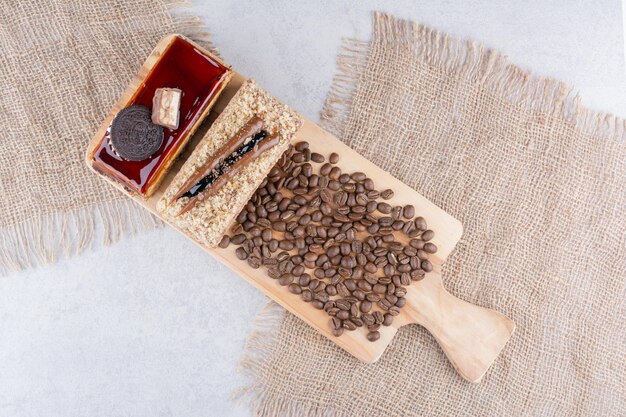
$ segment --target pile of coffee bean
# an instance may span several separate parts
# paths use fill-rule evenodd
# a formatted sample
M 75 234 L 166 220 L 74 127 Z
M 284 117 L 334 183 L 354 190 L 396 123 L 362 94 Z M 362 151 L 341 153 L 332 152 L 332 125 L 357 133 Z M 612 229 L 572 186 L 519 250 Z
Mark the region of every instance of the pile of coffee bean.
M 413 205 L 393 206 L 384 201 L 393 198 L 393 190 L 377 191 L 373 180 L 361 172 L 345 173 L 336 165 L 340 160 L 336 153 L 329 154 L 328 160 L 321 154 L 311 151 L 307 142 L 299 142 L 285 153 L 238 216 L 230 234 L 224 237 L 219 246 L 225 249 L 230 244 L 239 245 L 235 252 L 239 259 L 247 261 L 252 268 L 266 268 L 268 276 L 317 309 L 323 310 L 329 315 L 333 334 L 338 337 L 346 330 L 351 331 L 366 326 L 368 340 L 375 341 L 380 338 L 379 326 L 390 326 L 405 304 L 406 287 L 434 269 L 428 257 L 438 249 L 431 241 L 434 236 L 423 217 L 416 217 Z

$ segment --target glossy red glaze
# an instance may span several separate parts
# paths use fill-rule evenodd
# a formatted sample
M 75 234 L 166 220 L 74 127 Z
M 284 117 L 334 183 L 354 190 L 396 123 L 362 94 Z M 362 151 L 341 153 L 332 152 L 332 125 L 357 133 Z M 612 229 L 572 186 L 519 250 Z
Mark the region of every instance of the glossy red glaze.
M 160 149 L 149 158 L 141 161 L 128 161 L 123 159 L 113 151 L 108 140 L 109 129 L 93 155 L 95 168 L 113 177 L 131 189 L 143 195 L 158 178 L 172 156 L 177 154 L 204 111 L 221 89 L 225 76 L 230 70 L 186 41 L 176 37 L 145 79 L 141 88 L 137 90 L 128 105 L 141 105 L 151 108 L 155 89 L 164 87 L 177 88 L 182 91 L 179 128 L 175 130 L 164 128 L 164 140 Z

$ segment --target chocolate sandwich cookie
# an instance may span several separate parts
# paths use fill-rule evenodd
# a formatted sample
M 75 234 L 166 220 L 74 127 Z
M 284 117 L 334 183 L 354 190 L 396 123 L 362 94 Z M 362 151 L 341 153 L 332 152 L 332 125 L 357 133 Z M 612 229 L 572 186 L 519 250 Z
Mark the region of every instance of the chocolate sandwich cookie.
M 160 148 L 163 142 L 164 134 L 162 127 L 153 123 L 151 117 L 151 111 L 146 107 L 138 105 L 134 105 L 120 111 L 113 120 L 111 127 L 111 144 L 114 149 L 123 159 L 131 161 L 139 161 L 144 160 L 155 154 Z

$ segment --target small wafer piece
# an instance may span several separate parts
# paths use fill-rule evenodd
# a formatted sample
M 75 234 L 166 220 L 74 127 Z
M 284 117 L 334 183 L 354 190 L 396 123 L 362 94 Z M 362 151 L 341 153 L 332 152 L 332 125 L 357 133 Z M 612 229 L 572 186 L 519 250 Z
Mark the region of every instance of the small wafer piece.
M 252 80 L 248 80 L 241 87 L 224 110 L 212 125 L 178 173 L 157 204 L 157 210 L 171 222 L 199 242 L 210 247 L 217 246 L 225 232 L 287 148 L 293 135 L 302 124 L 302 120 L 298 113 L 286 106 L 263 90 Z M 237 166 L 235 171 L 229 171 L 226 178 L 215 182 L 216 188 L 204 194 L 202 199 L 194 203 L 187 209 L 190 198 L 181 195 L 179 191 L 198 177 L 198 170 L 206 170 L 207 165 L 232 139 L 254 116 L 262 118 L 262 129 L 268 133 L 268 138 L 278 137 L 277 143 L 261 152 L 253 158 L 247 157 L 242 166 Z
M 158 88 L 155 92 L 153 99 L 152 118 L 152 122 L 158 125 L 166 127 L 174 130 L 178 128 L 179 124 L 179 113 L 182 91 L 176 88 Z

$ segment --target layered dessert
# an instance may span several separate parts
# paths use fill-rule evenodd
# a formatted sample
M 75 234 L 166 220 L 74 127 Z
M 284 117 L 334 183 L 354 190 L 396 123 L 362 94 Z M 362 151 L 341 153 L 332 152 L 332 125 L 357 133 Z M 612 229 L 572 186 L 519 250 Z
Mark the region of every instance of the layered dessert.
M 290 140 L 302 123 L 301 117 L 294 111 L 264 91 L 252 80 L 248 80 L 242 86 L 202 139 L 158 202 L 157 210 L 171 222 L 199 242 L 210 247 L 216 246 L 235 218 L 289 146 Z
M 232 75 L 232 71 L 219 60 L 182 37 L 176 36 L 150 71 L 125 107 L 116 115 L 101 141 L 90 156 L 96 170 L 116 180 L 129 190 L 144 197 L 152 195 L 167 171 L 223 89 Z

